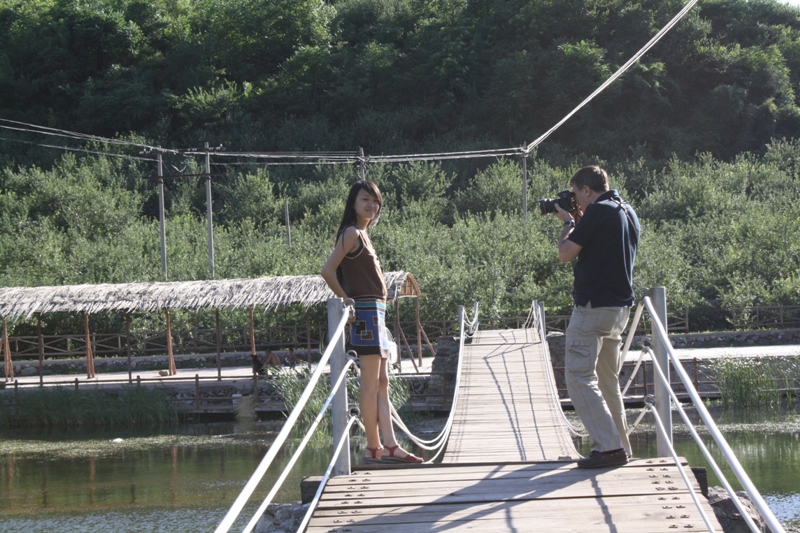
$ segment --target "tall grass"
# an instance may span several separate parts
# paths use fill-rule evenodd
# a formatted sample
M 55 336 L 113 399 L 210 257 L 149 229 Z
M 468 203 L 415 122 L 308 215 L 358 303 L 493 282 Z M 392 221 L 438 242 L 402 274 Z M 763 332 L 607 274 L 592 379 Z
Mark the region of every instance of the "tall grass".
M 309 367 L 305 366 L 296 371 L 285 369 L 281 370 L 276 377 L 275 382 L 276 388 L 283 398 L 289 410 L 294 409 L 309 380 L 311 372 Z M 325 402 L 330 392 L 330 380 L 323 376 L 317 384 L 298 420 L 300 426 L 306 426 L 312 422 Z M 389 396 L 392 404 L 401 416 L 407 416 L 411 410 L 406 406 L 411 394 L 405 383 L 390 374 Z M 359 406 L 360 393 L 359 378 L 355 376 L 347 377 L 347 391 L 349 405 Z M 320 427 L 325 431 L 330 429 L 330 416 L 329 411 Z
M 130 387 L 114 390 L 86 390 L 76 391 L 70 388 L 56 387 L 19 391 L 16 406 L 11 395 L 6 395 L 0 402 L 0 427 L 26 427 L 123 426 L 143 426 L 177 422 L 177 411 L 160 390 L 135 387 Z
M 730 357 L 723 357 L 716 363 L 717 381 L 723 405 L 734 405 L 738 407 L 779 404 L 786 390 L 794 388 L 794 381 L 797 375 L 798 358 L 781 359 L 777 358 L 756 358 L 750 359 Z

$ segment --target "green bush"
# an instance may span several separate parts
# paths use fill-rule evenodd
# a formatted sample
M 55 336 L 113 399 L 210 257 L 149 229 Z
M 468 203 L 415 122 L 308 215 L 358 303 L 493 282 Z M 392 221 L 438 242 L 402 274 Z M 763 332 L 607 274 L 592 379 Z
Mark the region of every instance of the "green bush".
M 174 407 L 159 390 L 131 386 L 112 391 L 97 390 L 79 391 L 65 387 L 43 388 L 23 390 L 18 393 L 17 404 L 13 400 L 13 396 L 6 394 L 0 401 L 3 407 L 0 411 L 0 426 L 7 427 L 35 426 L 39 427 L 110 426 L 145 426 L 177 422 L 177 413 Z

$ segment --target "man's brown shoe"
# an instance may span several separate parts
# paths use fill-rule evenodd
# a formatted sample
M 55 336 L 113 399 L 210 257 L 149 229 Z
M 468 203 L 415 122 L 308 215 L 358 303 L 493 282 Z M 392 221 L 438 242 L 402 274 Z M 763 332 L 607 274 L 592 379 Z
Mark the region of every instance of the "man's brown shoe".
M 628 462 L 627 455 L 624 449 L 615 450 L 606 452 L 592 451 L 590 456 L 584 458 L 577 461 L 577 466 L 580 468 L 584 468 L 588 469 L 593 468 L 598 468 L 624 465 Z

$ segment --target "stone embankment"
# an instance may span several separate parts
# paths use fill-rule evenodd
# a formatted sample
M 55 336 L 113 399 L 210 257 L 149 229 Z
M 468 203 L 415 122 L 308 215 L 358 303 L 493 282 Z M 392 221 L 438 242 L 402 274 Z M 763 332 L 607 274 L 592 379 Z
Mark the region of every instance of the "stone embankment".
M 47 359 L 42 363 L 42 376 L 77 374 L 86 371 L 86 358 L 80 357 L 71 359 Z M 175 365 L 179 369 L 217 368 L 216 353 L 211 354 L 174 354 Z M 134 375 L 138 372 L 161 369 L 166 369 L 168 365 L 168 359 L 166 355 L 131 357 L 131 370 Z M 128 357 L 95 357 L 93 360 L 96 373 L 128 372 Z M 220 357 L 220 367 L 225 368 L 251 366 L 251 352 L 223 352 Z M 39 361 L 34 359 L 13 361 L 15 376 L 23 377 L 39 375 Z M 285 362 L 288 356 L 288 352 L 282 351 L 274 351 L 281 361 Z M 304 360 L 307 359 L 306 350 L 295 350 L 294 355 Z M 312 349 L 312 359 L 318 356 L 318 351 Z M 265 352 L 261 351 L 258 355 L 263 356 Z
M 769 364 L 782 365 L 787 358 L 797 360 L 800 355 L 800 328 L 790 330 L 766 330 L 731 332 L 718 332 L 669 335 L 670 340 L 687 373 L 694 382 L 694 386 L 703 397 L 718 397 L 716 362 L 720 357 L 758 358 L 770 355 L 774 360 Z M 567 397 L 564 372 L 565 337 L 563 333 L 549 333 L 547 339 L 557 385 L 562 399 Z M 651 392 L 654 381 L 653 369 L 649 361 L 645 366 L 645 379 L 640 377 L 642 370 L 640 369 L 629 394 L 642 397 L 645 383 Z M 627 384 L 637 362 L 629 355 L 620 374 L 621 385 Z M 643 347 L 653 344 L 650 336 L 635 336 L 631 344 L 631 351 L 639 352 Z M 686 392 L 682 385 L 673 377 L 673 389 L 679 394 Z M 795 382 L 795 391 L 800 390 L 800 382 Z

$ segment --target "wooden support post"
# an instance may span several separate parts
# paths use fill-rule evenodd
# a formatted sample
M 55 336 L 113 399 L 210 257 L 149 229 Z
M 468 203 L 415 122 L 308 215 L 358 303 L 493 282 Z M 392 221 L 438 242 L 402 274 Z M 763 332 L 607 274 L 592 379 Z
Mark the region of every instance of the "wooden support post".
M 170 308 L 165 308 L 166 326 L 167 353 L 168 359 L 168 375 L 176 375 L 176 367 L 174 359 L 173 348 L 173 344 L 171 334 L 171 323 Z
M 251 355 L 256 355 L 255 335 L 254 312 L 254 306 L 252 306 L 250 310 L 249 335 L 250 344 L 251 350 Z
M 400 328 L 399 309 L 399 298 L 395 298 L 395 329 L 394 334 L 395 342 L 397 346 L 397 359 L 396 363 L 398 367 L 399 373 L 403 372 L 402 368 L 401 355 L 401 348 L 400 343 L 402 331 Z
M 419 367 L 422 367 L 422 342 L 420 316 L 420 309 L 419 298 L 418 296 L 414 298 L 415 302 L 416 320 L 417 341 L 417 345 L 418 359 Z
M 259 375 L 256 373 L 254 373 L 253 378 L 253 388 L 254 410 L 258 405 L 258 399 Z
M 216 358 L 218 374 L 218 381 L 221 381 L 221 334 L 219 313 L 219 309 L 215 307 L 215 315 L 216 337 L 216 342 L 217 356 Z
M 254 374 L 257 374 L 258 370 L 258 361 L 257 357 L 255 341 L 254 322 L 254 306 L 251 306 L 249 319 L 249 339 L 251 351 L 251 359 L 253 363 L 252 368 Z
M 132 383 L 132 351 L 130 329 L 130 313 L 126 312 L 125 318 L 126 326 L 126 340 L 127 362 L 129 380 L 129 384 Z
M 39 371 L 39 375 L 40 387 L 43 386 L 43 373 L 44 351 L 44 347 L 42 331 L 42 326 L 41 313 L 37 313 L 37 333 L 38 341 Z
M 3 331 L 2 346 L 0 346 L 4 354 L 5 382 L 15 381 L 14 376 L 14 369 L 10 349 L 7 328 L 7 321 L 5 317 L 3 317 Z
M 307 341 L 307 358 L 311 359 L 310 358 L 311 350 L 311 328 L 310 313 L 310 309 L 311 308 L 307 309 L 305 319 L 306 319 Z
M 411 362 L 415 369 L 416 373 L 419 373 L 419 369 L 414 359 L 413 353 L 409 345 L 405 335 L 402 329 L 400 329 L 399 332 L 404 345 L 409 353 L 409 358 Z M 398 361 L 401 361 L 400 353 L 401 351 L 398 346 Z M 402 371 L 402 365 L 400 364 L 401 373 Z
M 200 395 L 199 378 L 199 374 L 195 374 L 195 409 L 199 411 L 200 405 Z
M 421 328 L 422 334 L 424 337 L 426 343 L 430 351 L 432 356 L 434 357 L 436 356 L 436 352 L 431 343 L 424 329 Z
M 84 313 L 85 332 L 86 356 L 87 378 L 92 379 L 96 377 L 95 372 L 92 346 L 92 342 L 89 325 L 89 312 Z M 77 391 L 77 384 L 76 389 Z

